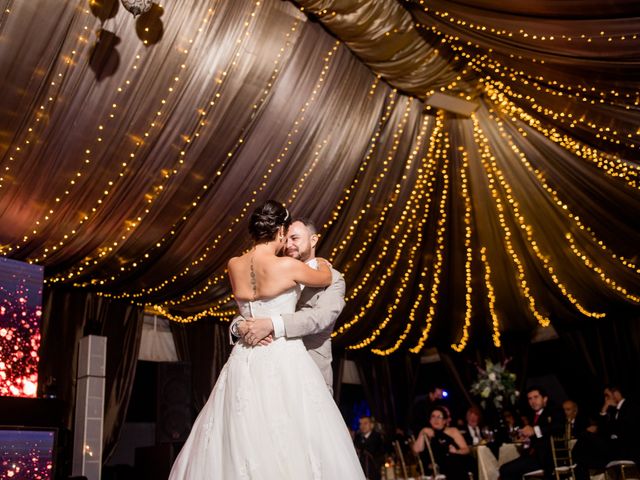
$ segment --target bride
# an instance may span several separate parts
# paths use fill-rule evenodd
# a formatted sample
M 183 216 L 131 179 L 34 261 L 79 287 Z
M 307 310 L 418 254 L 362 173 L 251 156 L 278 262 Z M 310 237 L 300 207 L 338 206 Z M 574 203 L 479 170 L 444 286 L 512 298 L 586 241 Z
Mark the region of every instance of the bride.
M 318 368 L 309 355 L 301 340 L 281 337 L 266 346 L 251 347 L 241 341 L 236 344 L 171 471 L 170 480 L 231 480 L 240 479 L 263 480 L 365 480 L 346 426 Z M 287 230 L 291 220 L 288 211 L 276 201 L 269 201 L 251 214 L 249 230 L 255 244 L 250 251 L 229 261 L 228 270 L 233 292 L 241 315 L 255 317 L 294 312 L 300 291 L 300 285 L 322 287 L 330 285 L 332 275 L 327 261 L 319 258 L 318 271 L 293 258 L 277 256 L 284 248 Z

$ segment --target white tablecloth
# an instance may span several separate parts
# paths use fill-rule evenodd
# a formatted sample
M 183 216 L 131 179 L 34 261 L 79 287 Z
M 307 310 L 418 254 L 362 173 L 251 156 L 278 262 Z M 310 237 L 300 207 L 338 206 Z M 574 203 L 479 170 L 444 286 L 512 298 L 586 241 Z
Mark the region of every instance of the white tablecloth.
M 519 453 L 515 444 L 504 444 L 500 447 L 499 454 L 499 459 L 497 459 L 487 445 L 479 445 L 476 447 L 476 451 L 478 463 L 478 472 L 479 480 L 497 480 L 499 475 L 499 467 L 504 464 L 519 457 Z

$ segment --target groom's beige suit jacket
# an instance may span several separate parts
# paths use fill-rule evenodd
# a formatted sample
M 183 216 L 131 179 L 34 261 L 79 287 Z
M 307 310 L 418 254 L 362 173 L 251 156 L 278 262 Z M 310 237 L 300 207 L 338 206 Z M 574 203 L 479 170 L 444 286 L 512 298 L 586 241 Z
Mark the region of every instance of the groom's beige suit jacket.
M 330 391 L 333 391 L 333 383 L 331 337 L 335 322 L 345 305 L 345 282 L 343 276 L 336 270 L 332 268 L 332 282 L 329 286 L 324 288 L 304 287 L 299 298 L 296 313 L 281 315 L 283 321 L 286 337 L 290 339 L 301 337 L 310 355 L 318 366 Z

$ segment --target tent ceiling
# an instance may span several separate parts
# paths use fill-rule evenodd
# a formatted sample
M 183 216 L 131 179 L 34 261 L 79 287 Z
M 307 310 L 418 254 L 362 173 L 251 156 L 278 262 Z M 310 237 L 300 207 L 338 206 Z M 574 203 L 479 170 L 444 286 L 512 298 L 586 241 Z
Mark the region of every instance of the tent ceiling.
M 342 345 L 383 354 L 433 345 L 461 350 L 471 343 L 485 347 L 551 322 L 559 329 L 618 317 L 637 318 L 640 305 L 639 228 L 640 18 L 637 2 L 588 2 L 414 1 L 222 1 L 172 0 L 135 19 L 114 0 L 83 2 L 11 2 L 0 15 L 0 184 L 1 246 L 4 255 L 45 265 L 49 286 L 73 286 L 159 308 L 177 320 L 226 319 L 234 312 L 224 271 L 227 259 L 249 246 L 245 220 L 253 207 L 271 197 L 287 203 L 295 215 L 311 216 L 323 227 L 320 254 L 331 259 L 347 279 L 347 306 L 337 325 L 335 340 Z M 468 119 L 424 107 L 423 100 L 436 91 L 478 102 L 478 110 Z

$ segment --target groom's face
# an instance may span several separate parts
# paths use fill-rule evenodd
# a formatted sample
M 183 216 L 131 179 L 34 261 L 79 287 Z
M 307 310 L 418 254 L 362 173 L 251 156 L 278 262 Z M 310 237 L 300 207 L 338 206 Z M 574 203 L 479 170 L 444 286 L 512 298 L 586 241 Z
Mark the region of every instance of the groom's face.
M 302 261 L 306 261 L 310 258 L 314 256 L 314 249 L 317 242 L 317 235 L 313 234 L 302 222 L 296 221 L 290 225 L 287 235 L 286 252 L 287 256 L 298 259 Z

